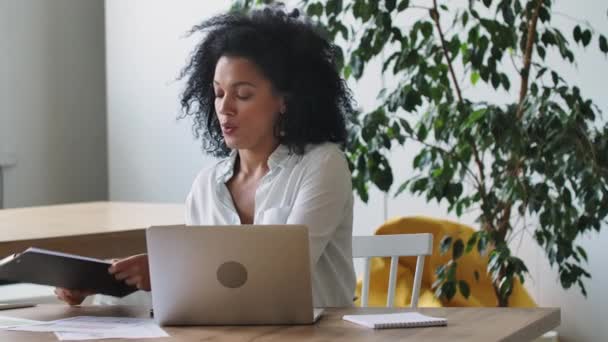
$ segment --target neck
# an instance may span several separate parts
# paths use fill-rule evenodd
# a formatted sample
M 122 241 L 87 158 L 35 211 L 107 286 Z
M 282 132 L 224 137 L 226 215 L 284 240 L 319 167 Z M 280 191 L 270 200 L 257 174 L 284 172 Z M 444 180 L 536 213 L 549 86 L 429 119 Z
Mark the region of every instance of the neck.
M 265 146 L 260 146 L 259 148 L 251 149 L 242 149 L 238 151 L 239 158 L 238 163 L 238 172 L 245 176 L 258 174 L 260 173 L 265 174 L 268 170 L 268 160 L 270 156 L 280 143 L 274 142 Z

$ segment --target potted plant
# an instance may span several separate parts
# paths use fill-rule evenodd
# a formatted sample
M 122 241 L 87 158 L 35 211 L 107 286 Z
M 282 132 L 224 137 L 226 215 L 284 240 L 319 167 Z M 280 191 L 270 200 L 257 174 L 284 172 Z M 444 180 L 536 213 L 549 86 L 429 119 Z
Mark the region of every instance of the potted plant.
M 391 150 L 409 144 L 422 146 L 413 162 L 415 173 L 397 188 L 395 195 L 407 190 L 433 200 L 448 202 L 450 211 L 460 216 L 467 210 L 475 210 L 480 228 L 468 240 L 445 238 L 441 243 L 442 252 L 452 251 L 451 260 L 437 270 L 436 296 L 450 300 L 458 291 L 467 298 L 469 294 L 469 285 L 455 276 L 459 257 L 476 249 L 489 257 L 488 267 L 499 306 L 507 306 L 515 280 L 523 282 L 528 270 L 524 261 L 512 253 L 507 241 L 524 227 L 526 220 L 533 222 L 532 235 L 545 252 L 550 263 L 558 267 L 561 284 L 566 289 L 576 284 L 586 296 L 584 279 L 591 277 L 584 267 L 586 251 L 574 241 L 588 231 L 599 231 L 608 214 L 608 126 L 598 107 L 554 68 L 547 58 L 549 54 L 571 64 L 576 60 L 572 45 L 588 46 L 587 53 L 608 53 L 608 39 L 585 23 L 575 23 L 569 33 L 552 26 L 552 0 L 470 0 L 466 6 L 451 8 L 449 2 L 427 1 L 427 6 L 415 5 L 409 0 L 333 0 L 321 1 L 305 0 L 300 3 L 302 10 L 317 21 L 337 44 L 336 56 L 344 77 L 361 78 L 372 59 L 381 59 L 383 73 L 396 82 L 378 92 L 379 106 L 351 120 L 351 138 L 347 147 L 355 192 L 366 202 L 370 183 L 387 192 L 394 183 L 389 157 Z M 510 98 L 506 104 L 475 101 L 463 94 L 463 83 L 486 84 L 496 91 L 504 89 Z M 265 1 L 239 0 L 232 7 L 237 10 L 271 2 Z M 423 15 L 409 23 L 398 19 L 411 11 Z

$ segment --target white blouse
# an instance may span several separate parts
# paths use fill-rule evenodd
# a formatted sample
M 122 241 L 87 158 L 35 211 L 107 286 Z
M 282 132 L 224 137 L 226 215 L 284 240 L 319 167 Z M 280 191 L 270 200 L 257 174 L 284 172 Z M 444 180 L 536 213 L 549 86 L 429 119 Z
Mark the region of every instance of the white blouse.
M 270 156 L 268 162 L 269 171 L 260 181 L 255 196 L 254 224 L 301 224 L 308 226 L 310 241 L 310 253 L 312 269 L 313 299 L 315 307 L 352 306 L 356 281 L 352 256 L 352 235 L 353 201 L 351 177 L 344 154 L 335 143 L 326 143 L 309 146 L 303 155 L 291 154 L 286 146 L 280 145 Z M 211 167 L 201 171 L 196 178 L 186 202 L 186 225 L 239 225 L 240 220 L 229 191 L 225 183 L 232 178 L 238 151 L 233 151 L 230 156 Z
M 352 306 L 356 281 L 352 256 L 352 239 L 353 201 L 351 177 L 344 154 L 335 143 L 326 143 L 317 145 L 310 145 L 302 156 L 290 152 L 287 147 L 280 145 L 271 155 L 268 160 L 269 171 L 260 181 L 255 196 L 254 224 L 299 224 L 308 226 L 312 271 L 313 303 L 315 307 L 337 307 Z M 229 191 L 225 183 L 232 178 L 238 151 L 234 150 L 230 156 L 203 170 L 196 177 L 186 201 L 186 215 L 185 220 L 187 225 L 239 225 L 240 219 Z M 118 301 L 106 296 L 98 296 L 94 302 L 101 304 L 151 304 L 149 293 L 139 291 Z

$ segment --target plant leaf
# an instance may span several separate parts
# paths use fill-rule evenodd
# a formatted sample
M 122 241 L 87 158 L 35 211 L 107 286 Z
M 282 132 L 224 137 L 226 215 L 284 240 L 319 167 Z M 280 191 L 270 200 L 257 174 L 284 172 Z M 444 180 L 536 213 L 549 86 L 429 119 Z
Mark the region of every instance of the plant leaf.
M 465 252 L 468 253 L 473 249 L 476 243 L 478 238 L 479 232 L 476 232 L 472 234 L 472 235 L 468 240 L 466 245 Z
M 401 0 L 397 8 L 398 12 L 400 12 L 407 8 L 409 5 L 409 0 Z
M 477 85 L 476 84 L 480 78 L 480 74 L 476 71 L 475 70 L 472 74 L 471 72 L 471 82 L 473 85 Z
M 602 52 L 607 53 L 608 53 L 608 42 L 605 36 L 601 35 L 600 34 L 599 41 L 599 47 Z
M 576 249 L 581 256 L 582 256 L 585 261 L 588 261 L 587 254 L 585 250 L 580 246 L 577 246 Z
M 440 243 L 440 251 L 441 255 L 445 255 L 450 248 L 452 243 L 452 237 L 448 235 L 445 235 L 442 239 Z
M 581 39 L 582 42 L 585 47 L 590 43 L 592 36 L 592 34 L 590 30 L 586 29 L 582 34 Z
M 466 298 L 464 299 L 468 299 L 470 295 L 470 289 L 468 283 L 467 284 L 464 280 L 460 280 L 458 283 L 460 293 Z
M 462 240 L 463 239 L 459 239 L 455 241 L 453 245 L 452 258 L 454 260 L 456 260 L 462 256 L 464 249 L 464 244 Z
M 575 41 L 576 42 L 578 43 L 581 39 L 582 34 L 581 29 L 579 25 L 576 25 L 574 29 L 573 30 L 573 37 Z
M 464 129 L 469 128 L 478 121 L 484 116 L 487 110 L 487 108 L 482 108 L 475 111 L 469 116 L 464 124 Z

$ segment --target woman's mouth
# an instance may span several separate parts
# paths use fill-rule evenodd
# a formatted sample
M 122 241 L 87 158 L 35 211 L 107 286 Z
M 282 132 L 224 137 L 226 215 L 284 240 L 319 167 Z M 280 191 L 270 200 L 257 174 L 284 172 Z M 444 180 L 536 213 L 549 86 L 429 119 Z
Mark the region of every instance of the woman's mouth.
M 222 131 L 224 135 L 233 135 L 236 131 L 238 128 L 237 126 L 230 124 L 222 124 L 221 127 Z

